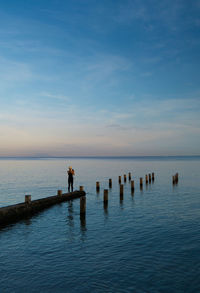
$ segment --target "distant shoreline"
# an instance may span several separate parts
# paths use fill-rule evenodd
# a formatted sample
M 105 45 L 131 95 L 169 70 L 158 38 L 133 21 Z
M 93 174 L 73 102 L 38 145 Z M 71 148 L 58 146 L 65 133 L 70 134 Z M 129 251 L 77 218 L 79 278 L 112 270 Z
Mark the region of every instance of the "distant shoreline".
M 165 155 L 151 156 L 147 155 L 145 156 L 0 156 L 0 160 L 13 159 L 21 160 L 20 159 L 25 160 L 32 159 L 30 160 L 37 159 L 200 159 L 200 155 L 171 155 L 169 156 Z

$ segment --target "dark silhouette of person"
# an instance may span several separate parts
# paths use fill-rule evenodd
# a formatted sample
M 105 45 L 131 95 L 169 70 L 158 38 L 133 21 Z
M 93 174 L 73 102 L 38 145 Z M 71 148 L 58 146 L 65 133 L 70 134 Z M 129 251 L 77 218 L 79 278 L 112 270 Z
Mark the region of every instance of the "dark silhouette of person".
M 71 166 L 70 166 L 67 172 L 68 174 L 68 192 L 70 192 L 70 186 L 71 188 L 72 193 L 73 191 L 73 176 L 75 175 L 74 168 L 73 170 Z

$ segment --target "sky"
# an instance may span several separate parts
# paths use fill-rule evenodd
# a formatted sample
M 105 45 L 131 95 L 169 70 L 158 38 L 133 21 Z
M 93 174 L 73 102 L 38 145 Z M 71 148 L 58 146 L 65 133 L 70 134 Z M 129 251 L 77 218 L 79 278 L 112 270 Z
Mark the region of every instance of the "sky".
M 200 0 L 194 0 L 49 0 L 0 0 L 0 156 L 99 156 L 200 155 Z

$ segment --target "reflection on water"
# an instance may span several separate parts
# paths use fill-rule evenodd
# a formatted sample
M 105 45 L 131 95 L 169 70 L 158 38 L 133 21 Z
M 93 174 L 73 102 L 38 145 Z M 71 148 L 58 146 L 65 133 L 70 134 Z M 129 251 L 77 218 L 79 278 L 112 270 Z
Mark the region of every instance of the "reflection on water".
M 74 218 L 73 211 L 73 201 L 72 200 L 67 202 L 68 206 L 68 222 L 70 227 L 74 227 L 74 221 L 73 216 Z
M 134 192 L 135 194 L 134 190 L 131 189 L 131 193 L 132 199 L 134 196 Z
M 87 229 L 86 228 L 86 216 L 83 214 L 81 214 L 80 217 L 81 231 L 83 232 L 84 230 L 84 233 Z
M 85 242 L 87 238 L 86 239 L 87 234 L 85 233 L 87 233 L 86 220 L 86 215 L 82 214 L 80 216 L 80 230 L 81 236 L 80 238 L 82 242 Z
M 26 224 L 24 225 L 27 225 L 28 226 L 32 224 L 32 222 L 31 218 L 27 218 L 22 221 Z
M 106 219 L 108 219 L 108 201 L 103 203 L 104 209 L 104 214 Z
M 120 194 L 120 202 L 119 200 L 120 204 L 120 206 L 123 210 L 124 197 L 124 195 L 122 194 Z
M 5 204 L 19 202 L 24 199 L 24 193 L 33 194 L 33 198 L 53 195 L 57 189 L 64 189 L 66 180 L 65 172 L 66 166 L 71 165 L 76 169 L 75 187 L 83 185 L 87 192 L 87 210 L 85 215 L 80 216 L 80 199 L 54 206 L 32 218 L 6 228 L 0 231 L 1 255 L 0 259 L 1 271 L 0 287 L 2 292 L 24 292 L 25 287 L 31 287 L 30 292 L 67 292 L 91 292 L 200 292 L 198 279 L 200 258 L 200 231 L 199 227 L 200 215 L 200 188 L 199 184 L 200 162 L 185 160 L 140 160 L 128 159 L 74 159 L 29 161 L 11 162 L 7 165 L 5 161 L 0 166 L 0 201 Z M 118 175 L 128 173 L 129 170 L 134 174 L 135 188 L 132 192 L 130 181 L 124 184 L 124 194 L 120 196 Z M 140 190 L 139 178 L 147 174 L 148 170 L 155 170 L 157 180 L 146 185 Z M 103 190 L 108 188 L 108 179 L 112 176 L 113 185 L 109 192 L 109 202 L 103 203 Z M 179 181 L 179 185 L 173 185 L 171 181 L 171 175 L 178 171 L 183 174 Z M 101 191 L 96 191 L 95 183 L 98 179 L 101 183 Z

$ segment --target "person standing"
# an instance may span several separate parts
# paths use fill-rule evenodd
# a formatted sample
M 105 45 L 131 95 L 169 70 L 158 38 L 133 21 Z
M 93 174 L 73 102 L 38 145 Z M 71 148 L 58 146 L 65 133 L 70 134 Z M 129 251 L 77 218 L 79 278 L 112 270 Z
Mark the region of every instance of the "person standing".
M 69 166 L 69 168 L 67 172 L 68 174 L 68 192 L 70 192 L 70 187 L 71 185 L 71 190 L 73 193 L 73 176 L 75 175 L 74 168 L 73 170 L 71 166 Z

